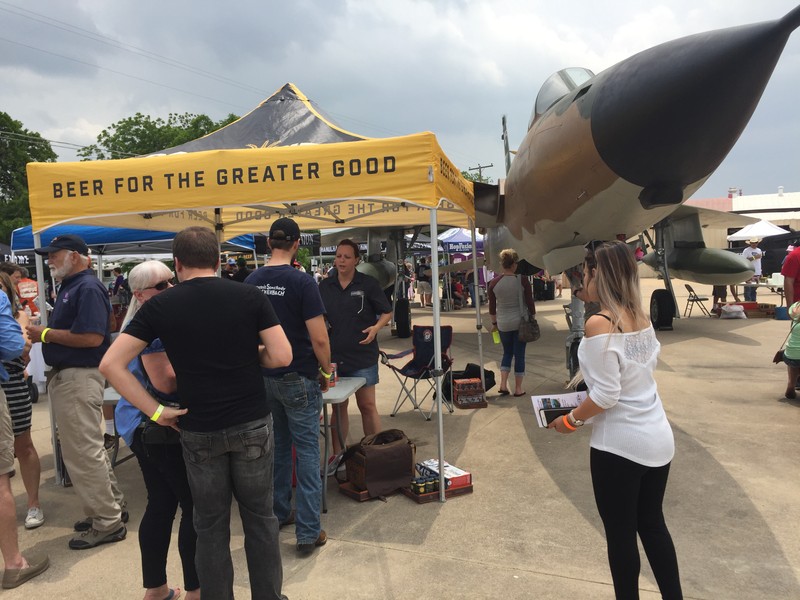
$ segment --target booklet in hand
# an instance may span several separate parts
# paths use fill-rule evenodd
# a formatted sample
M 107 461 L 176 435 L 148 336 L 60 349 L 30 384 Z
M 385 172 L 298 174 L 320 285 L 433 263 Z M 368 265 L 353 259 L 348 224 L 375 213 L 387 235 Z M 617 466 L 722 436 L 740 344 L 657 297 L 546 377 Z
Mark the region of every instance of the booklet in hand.
M 586 391 L 561 394 L 553 394 L 538 396 L 532 396 L 532 403 L 538 426 L 544 428 L 555 419 L 560 417 L 568 413 L 574 408 L 580 405 L 586 397 Z

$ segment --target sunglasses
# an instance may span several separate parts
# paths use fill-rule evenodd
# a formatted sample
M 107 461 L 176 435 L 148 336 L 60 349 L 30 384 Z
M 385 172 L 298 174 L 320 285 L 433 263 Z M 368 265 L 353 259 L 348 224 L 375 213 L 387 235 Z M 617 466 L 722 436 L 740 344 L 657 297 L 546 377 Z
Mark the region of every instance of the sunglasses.
M 162 281 L 152 286 L 147 287 L 142 291 L 149 289 L 154 289 L 158 291 L 163 291 L 167 289 L 170 285 L 174 285 L 174 279 L 170 279 L 168 280 Z

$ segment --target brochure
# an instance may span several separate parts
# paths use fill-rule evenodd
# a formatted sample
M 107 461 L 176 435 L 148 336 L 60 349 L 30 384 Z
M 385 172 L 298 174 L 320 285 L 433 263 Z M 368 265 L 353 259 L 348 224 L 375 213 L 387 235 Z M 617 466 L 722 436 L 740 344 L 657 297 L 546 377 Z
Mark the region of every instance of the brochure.
M 552 394 L 536 396 L 531 396 L 535 416 L 539 427 L 545 428 L 554 419 L 562 416 L 581 404 L 588 394 L 585 391 L 560 394 Z

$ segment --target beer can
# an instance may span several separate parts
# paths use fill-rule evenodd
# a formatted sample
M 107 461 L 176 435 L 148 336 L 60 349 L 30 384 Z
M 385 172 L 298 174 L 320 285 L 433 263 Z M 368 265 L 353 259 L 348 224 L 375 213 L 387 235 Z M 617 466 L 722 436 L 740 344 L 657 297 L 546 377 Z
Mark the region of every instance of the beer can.
M 329 381 L 329 387 L 334 387 L 337 380 L 338 380 L 337 365 L 336 363 L 332 362 L 330 363 L 331 367 L 331 375 Z

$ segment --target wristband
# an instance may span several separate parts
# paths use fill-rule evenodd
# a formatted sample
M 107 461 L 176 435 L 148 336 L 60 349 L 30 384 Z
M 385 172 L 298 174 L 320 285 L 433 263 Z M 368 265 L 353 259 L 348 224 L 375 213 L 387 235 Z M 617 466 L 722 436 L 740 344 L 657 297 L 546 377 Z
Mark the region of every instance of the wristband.
M 157 422 L 162 413 L 164 408 L 164 404 L 159 404 L 158 408 L 156 410 L 152 416 L 150 418 L 153 422 Z
M 47 332 L 51 331 L 51 327 L 47 327 L 42 330 L 40 337 L 41 342 L 43 343 L 47 343 L 45 337 L 47 333 Z
M 572 425 L 569 421 L 566 414 L 562 418 L 562 420 L 564 424 L 568 429 L 572 431 L 576 431 L 577 428 Z
M 331 373 L 326 373 L 320 365 L 319 370 L 320 373 L 324 378 L 329 379 L 333 376 L 332 375 Z

